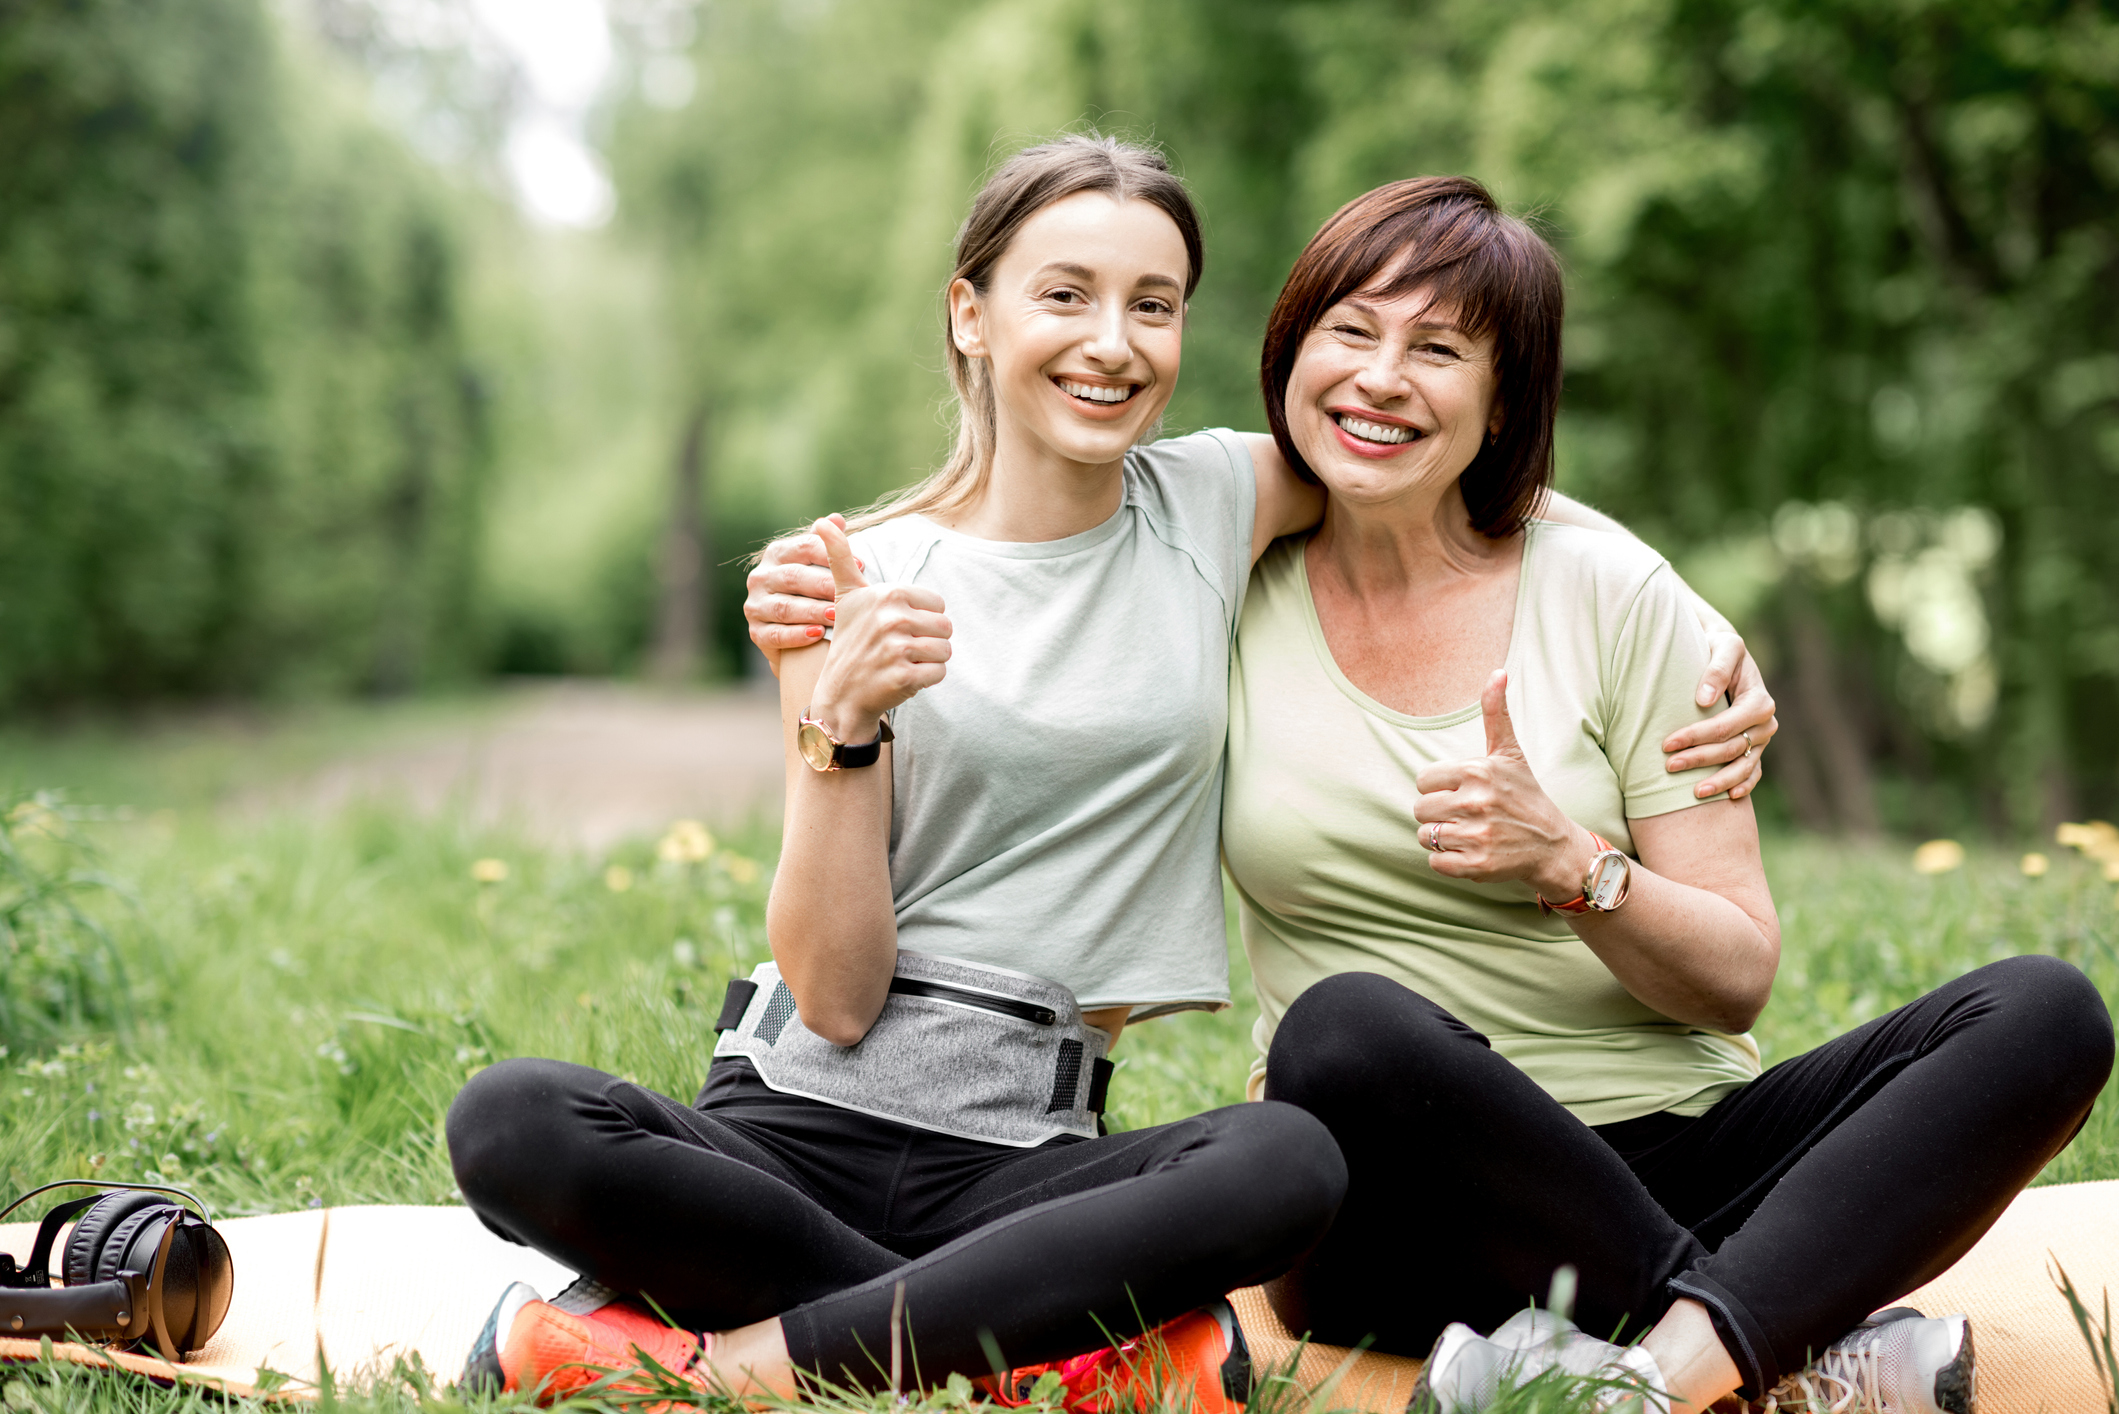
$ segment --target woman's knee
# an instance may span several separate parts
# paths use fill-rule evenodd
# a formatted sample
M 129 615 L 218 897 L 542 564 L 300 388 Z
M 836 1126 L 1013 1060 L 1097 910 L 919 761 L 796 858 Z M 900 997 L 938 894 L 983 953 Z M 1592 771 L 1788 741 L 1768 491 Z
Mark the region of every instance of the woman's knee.
M 519 1058 L 501 1061 L 475 1074 L 453 1100 L 444 1123 L 451 1165 L 461 1191 L 475 1204 L 484 1196 L 510 1192 L 523 1180 L 540 1175 L 549 1180 L 570 1145 L 569 1133 L 575 1126 L 583 1074 L 597 1074 L 582 1067 L 547 1059 Z
M 1344 1097 L 1361 1094 L 1368 1104 L 1398 1092 L 1418 1076 L 1437 1072 L 1431 1061 L 1469 1045 L 1489 1049 L 1487 1039 L 1427 998 L 1390 979 L 1374 973 L 1340 973 L 1317 982 L 1298 996 L 1280 1021 L 1268 1058 L 1267 1094 L 1314 1112 L 1327 1110 Z
M 2020 1048 L 2036 1057 L 2035 1084 L 2082 1097 L 2084 1103 L 2101 1091 L 2113 1068 L 2115 1028 L 2103 996 L 2077 966 L 2049 955 L 2026 955 L 1994 962 L 1973 975 L 1995 999 L 2020 1039 Z
M 1331 1132 L 1317 1117 L 1293 1105 L 1270 1100 L 1218 1110 L 1217 1142 L 1225 1148 L 1227 1182 L 1224 1190 L 1231 1207 L 1249 1211 L 1248 1224 L 1289 1260 L 1323 1236 L 1343 1201 L 1348 1183 L 1347 1165 Z

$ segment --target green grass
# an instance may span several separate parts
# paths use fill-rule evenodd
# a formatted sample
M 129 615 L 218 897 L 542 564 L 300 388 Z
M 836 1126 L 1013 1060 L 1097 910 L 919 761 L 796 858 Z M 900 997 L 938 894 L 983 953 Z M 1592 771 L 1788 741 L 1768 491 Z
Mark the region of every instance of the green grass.
M 324 818 L 230 819 L 208 807 L 242 752 L 190 774 L 150 749 L 87 773 L 107 811 L 18 812 L 5 834 L 16 864 L 14 924 L 0 1089 L 0 1185 L 15 1192 L 62 1174 L 182 1183 L 227 1215 L 346 1203 L 454 1201 L 439 1124 L 450 1099 L 469 1074 L 501 1057 L 539 1053 L 591 1064 L 687 1099 L 702 1081 L 724 983 L 767 955 L 761 915 L 774 839 L 758 828 L 724 837 L 704 863 L 661 863 L 651 837 L 593 859 L 535 846 L 511 832 L 373 807 Z M 2071 854 L 2042 879 L 2023 878 L 2013 857 L 1974 850 L 1965 868 L 1934 878 L 1913 873 L 1908 849 L 1780 837 L 1767 850 L 1787 936 L 1780 983 L 1757 1032 L 1768 1061 L 1794 1054 L 1993 958 L 2042 950 L 2084 966 L 2109 999 L 2119 998 L 2114 888 Z M 1242 1098 L 1253 1012 L 1240 953 L 1234 957 L 1238 1005 L 1226 1014 L 1174 1016 L 1128 1032 L 1113 1093 L 1113 1126 L 1141 1127 Z M 180 1409 L 196 1397 L 81 1372 L 14 1371 L 1 1391 L 7 1408 Z M 2109 1098 L 2043 1181 L 2119 1177 L 2119 1138 Z M 337 1398 L 357 1408 L 446 1407 L 449 1398 L 408 1377 Z M 66 785 L 67 757 L 30 759 L 0 738 L 0 781 L 51 763 L 45 784 Z M 479 860 L 504 861 L 504 881 L 474 879 Z M 611 865 L 631 871 L 631 888 L 609 887 Z

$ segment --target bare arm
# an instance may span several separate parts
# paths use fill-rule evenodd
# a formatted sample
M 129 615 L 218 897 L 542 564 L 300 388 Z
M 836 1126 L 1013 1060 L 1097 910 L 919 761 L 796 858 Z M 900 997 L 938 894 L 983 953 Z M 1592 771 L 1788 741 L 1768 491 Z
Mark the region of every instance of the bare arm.
M 767 909 L 767 931 L 774 957 L 797 1002 L 804 1026 L 840 1046 L 858 1041 L 881 1011 L 895 964 L 896 932 L 888 865 L 891 756 L 887 745 L 877 765 L 857 770 L 818 773 L 805 764 L 796 747 L 796 731 L 824 668 L 830 645 L 820 644 L 782 654 L 780 684 L 786 788 L 782 851 Z
M 1320 523 L 1324 514 L 1325 494 L 1322 487 L 1302 480 L 1282 456 L 1272 436 L 1248 432 L 1241 435 L 1250 452 L 1256 484 L 1256 513 L 1250 559 L 1254 565 L 1277 538 L 1313 528 Z
M 834 738 L 853 745 L 875 740 L 885 713 L 944 677 L 951 628 L 938 595 L 911 585 L 866 586 L 839 527 L 820 521 L 817 527 L 832 567 L 839 629 L 834 642 L 783 652 L 779 674 L 786 786 L 782 852 L 766 914 L 772 952 L 807 1028 L 837 1045 L 852 1045 L 864 1036 L 883 1008 L 897 957 L 897 936 L 888 861 L 892 760 L 888 745 L 874 766 L 817 772 L 802 759 L 795 739 L 805 712 L 819 721 Z
M 1626 902 L 1614 913 L 1571 916 L 1566 920 L 1633 996 L 1669 1018 L 1733 1033 L 1748 1029 L 1768 999 L 1779 956 L 1779 927 L 1764 876 L 1752 806 L 1747 802 L 1717 801 L 1630 823 L 1640 857 Z M 1420 832 L 1432 869 L 1448 877 L 1526 883 L 1549 901 L 1565 902 L 1578 896 L 1596 846 L 1586 830 L 1562 814 L 1534 777 L 1515 738 L 1505 703 L 1506 674 L 1497 672 L 1482 695 L 1489 754 L 1476 760 L 1433 765 L 1419 772 L 1415 818 L 1431 828 Z
M 1780 954 L 1780 928 L 1763 869 L 1752 803 L 1723 799 L 1628 823 L 1639 858 L 1625 903 L 1614 912 L 1572 915 L 1566 921 L 1635 998 L 1672 1019 L 1729 1032 L 1747 1031 L 1768 1002 Z M 1545 897 L 1573 898 L 1588 867 L 1595 846 L 1578 826 L 1580 838 L 1555 858 L 1563 861 L 1540 891 Z

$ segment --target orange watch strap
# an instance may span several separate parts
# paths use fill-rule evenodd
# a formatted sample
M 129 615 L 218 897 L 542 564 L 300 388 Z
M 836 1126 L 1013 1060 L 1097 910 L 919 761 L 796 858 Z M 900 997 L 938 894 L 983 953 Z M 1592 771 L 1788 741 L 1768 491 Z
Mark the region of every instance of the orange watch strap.
M 1577 916 L 1593 911 L 1586 892 L 1579 891 L 1575 897 L 1563 902 L 1550 902 L 1541 895 L 1537 897 L 1541 914 L 1558 913 L 1571 916 Z M 1612 846 L 1600 836 L 1591 831 L 1591 836 L 1600 854 L 1612 850 Z

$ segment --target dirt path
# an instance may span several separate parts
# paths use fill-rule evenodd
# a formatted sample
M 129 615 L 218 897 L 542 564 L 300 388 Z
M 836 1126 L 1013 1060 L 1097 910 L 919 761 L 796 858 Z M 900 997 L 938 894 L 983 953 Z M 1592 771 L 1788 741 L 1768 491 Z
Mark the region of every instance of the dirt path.
M 777 819 L 781 808 L 782 768 L 776 700 L 768 690 L 742 688 L 713 692 L 660 692 L 633 684 L 568 682 L 514 690 L 507 704 L 470 725 L 429 728 L 398 744 L 346 758 L 298 780 L 251 794 L 241 803 L 248 808 L 333 810 L 360 799 L 399 800 L 426 811 L 457 807 L 479 822 L 511 821 L 548 842 L 598 850 L 629 836 L 658 832 L 674 819 L 690 817 L 725 826 L 753 818 Z

